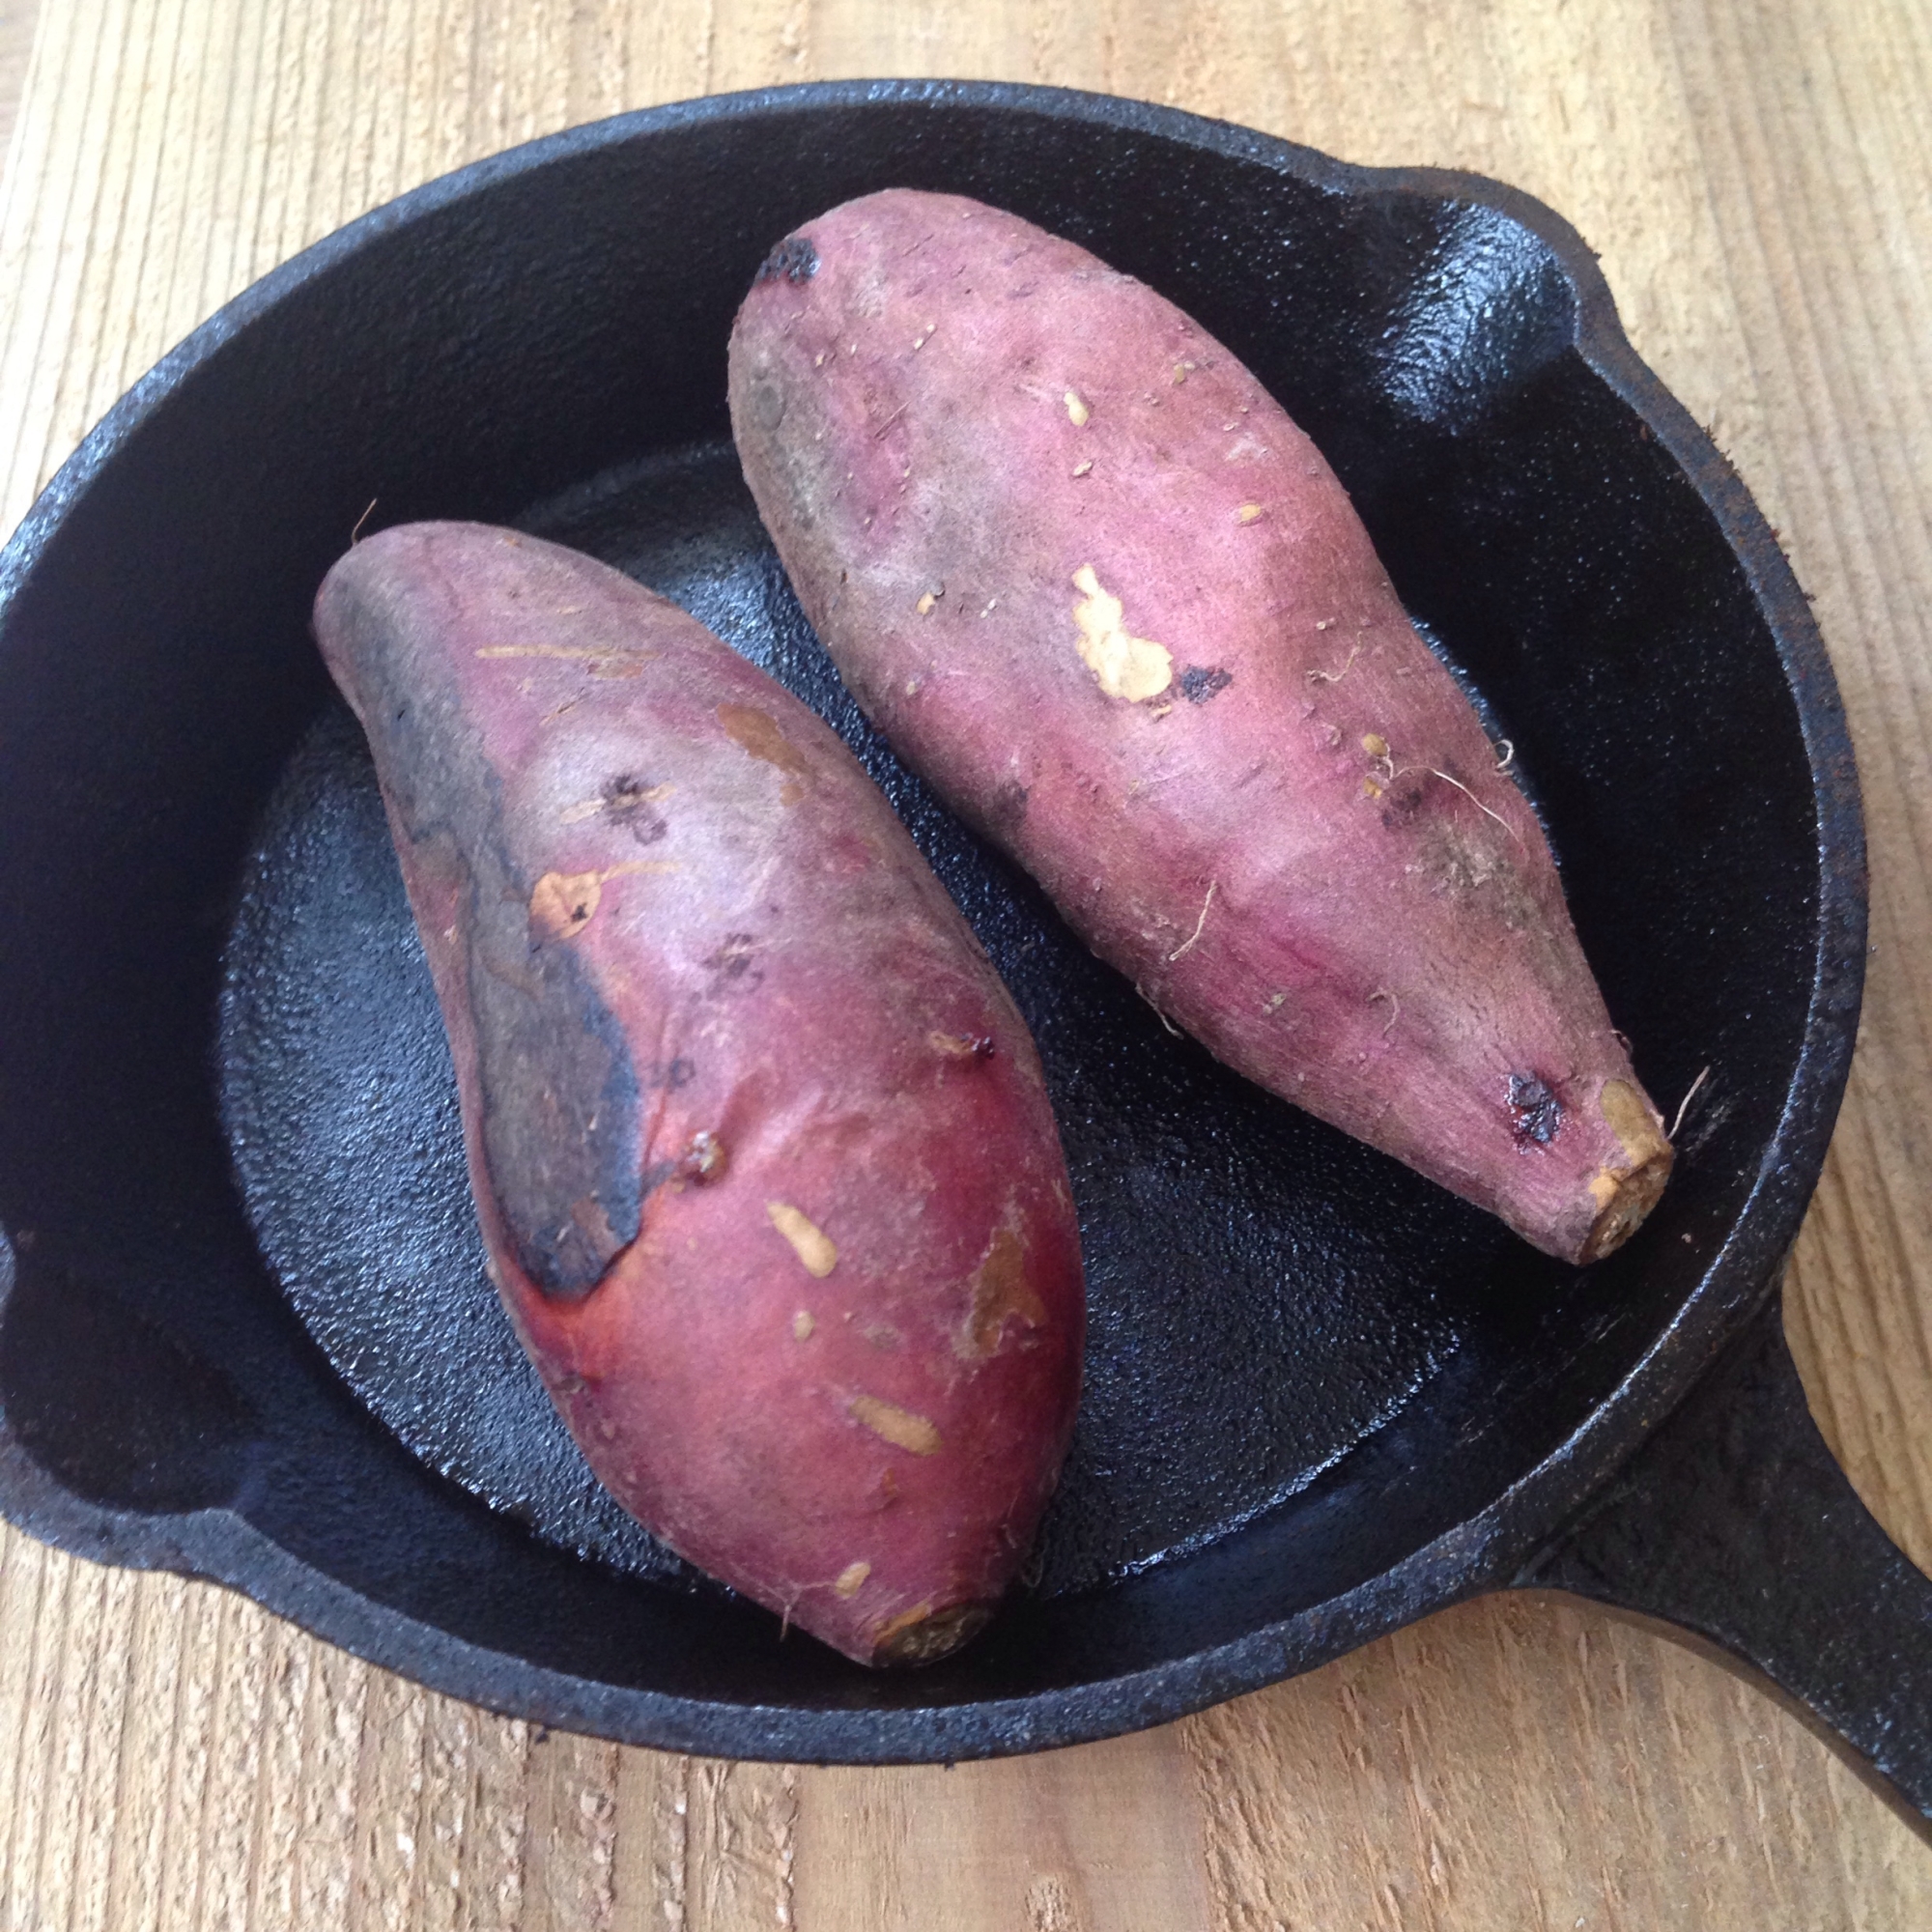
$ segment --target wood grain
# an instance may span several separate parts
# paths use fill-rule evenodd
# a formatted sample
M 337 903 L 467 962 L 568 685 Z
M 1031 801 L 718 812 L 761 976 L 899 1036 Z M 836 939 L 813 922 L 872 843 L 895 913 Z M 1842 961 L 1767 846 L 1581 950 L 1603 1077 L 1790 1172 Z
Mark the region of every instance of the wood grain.
M 4 170 L 20 96 L 24 90 L 38 7 L 27 0 L 0 0 L 0 170 Z
M 918 72 L 1052 81 L 1176 101 L 1367 161 L 1462 165 L 1511 180 L 1561 209 L 1598 247 L 1636 346 L 1726 446 L 1788 544 L 1837 665 L 1861 759 L 1874 863 L 1872 983 L 1851 1098 L 1787 1288 L 1787 1321 L 1818 1417 L 1872 1507 L 1921 1564 L 1932 1560 L 1932 1199 L 1924 1186 L 1932 1075 L 1932 376 L 1922 350 L 1932 281 L 1932 14 L 1916 0 L 1204 0 L 1183 11 L 1150 0 L 48 0 L 25 75 L 27 8 L 0 8 L 0 529 L 131 379 L 232 292 L 354 214 L 468 158 L 622 107 L 787 79 Z M 1772 1701 L 1700 1658 L 1563 1599 L 1497 1599 L 1456 1608 L 1302 1679 L 1153 1734 L 1016 1763 L 881 1773 L 732 1766 L 609 1747 L 490 1717 L 361 1664 L 213 1588 L 78 1563 L 0 1533 L 0 1932 L 105 1927 L 806 1927 L 1112 1932 L 1143 1927 L 1915 1927 L 1932 1923 L 1932 1855 Z

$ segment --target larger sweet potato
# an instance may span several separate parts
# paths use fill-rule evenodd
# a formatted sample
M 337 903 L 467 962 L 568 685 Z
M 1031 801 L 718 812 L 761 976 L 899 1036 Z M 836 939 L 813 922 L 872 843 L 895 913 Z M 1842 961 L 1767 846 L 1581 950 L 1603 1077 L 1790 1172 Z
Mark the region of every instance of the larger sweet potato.
M 465 524 L 420 524 L 386 530 L 350 551 L 323 583 L 314 622 L 326 659 L 365 727 L 454 1053 L 473 1191 L 494 1273 L 520 1333 L 587 1461 L 617 1498 L 682 1554 L 864 1662 L 923 1661 L 969 1635 L 1022 1560 L 1064 1457 L 1077 1397 L 1084 1314 L 1078 1240 L 1064 1162 L 1030 1036 L 989 963 L 883 798 L 821 721 L 677 608 L 593 560 L 525 536 Z
M 1541 1248 L 1578 1262 L 1608 1252 L 1640 1222 L 1664 1183 L 1672 1154 L 1580 952 L 1542 831 L 1454 680 L 1416 636 L 1339 481 L 1314 446 L 1233 355 L 1154 291 L 1019 218 L 957 197 L 892 190 L 847 204 L 806 225 L 773 252 L 743 305 L 730 341 L 730 411 L 745 474 L 807 612 L 867 713 L 949 800 L 1036 874 L 1085 940 L 1224 1062 L 1496 1213 Z

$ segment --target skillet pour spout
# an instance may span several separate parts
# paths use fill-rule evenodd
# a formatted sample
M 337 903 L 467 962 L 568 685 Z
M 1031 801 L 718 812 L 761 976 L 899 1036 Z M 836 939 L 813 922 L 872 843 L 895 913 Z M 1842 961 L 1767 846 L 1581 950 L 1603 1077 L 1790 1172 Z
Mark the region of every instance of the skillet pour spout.
M 1857 781 L 1834 684 L 1806 607 L 1766 525 L 1711 443 L 1629 350 L 1589 250 L 1558 217 L 1516 191 L 1463 175 L 1351 168 L 1255 132 L 1099 96 L 982 83 L 822 85 L 695 101 L 573 129 L 437 181 L 309 249 L 227 306 L 131 390 L 58 474 L 0 560 L 0 1009 L 35 1020 L 0 1034 L 0 1508 L 63 1548 L 216 1578 L 365 1657 L 497 1710 L 629 1742 L 765 1760 L 934 1761 L 1043 1748 L 1154 1723 L 1305 1668 L 1454 1600 L 1514 1584 L 1565 1587 L 1681 1619 L 1806 1699 L 1921 1812 L 1932 1807 L 1932 1591 L 1864 1519 L 1794 1402 L 1770 1299 L 1821 1165 L 1851 1054 L 1861 983 L 1865 899 Z M 425 516 L 512 523 L 596 554 L 674 597 L 819 709 L 861 753 L 976 926 L 1038 1040 L 1071 1171 L 1093 1299 L 1089 1382 L 1061 1493 L 1024 1588 L 975 1644 L 927 1671 L 868 1675 L 691 1576 L 587 1486 L 487 1287 L 465 1182 L 449 1063 L 359 743 L 335 707 L 306 630 L 309 600 L 375 497 L 366 529 Z M 867 730 L 797 609 L 743 489 L 726 437 L 724 351 L 737 303 L 772 244 L 825 207 L 895 184 L 967 194 L 1014 210 L 1151 282 L 1232 346 L 1315 438 L 1356 501 L 1408 611 L 1474 695 L 1550 833 L 1583 945 L 1649 1092 L 1692 1097 L 1669 1192 L 1627 1248 L 1581 1273 L 1213 1065 L 1074 943 L 1030 887 L 940 809 Z

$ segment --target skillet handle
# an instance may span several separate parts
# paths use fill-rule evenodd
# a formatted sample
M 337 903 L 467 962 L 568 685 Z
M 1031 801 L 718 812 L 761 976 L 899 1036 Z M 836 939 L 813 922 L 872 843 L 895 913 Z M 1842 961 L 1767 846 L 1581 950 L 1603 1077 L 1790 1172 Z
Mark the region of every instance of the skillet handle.
M 1932 1836 L 1932 1582 L 1900 1552 L 1864 1508 L 1814 1426 L 1783 1332 L 1779 1296 L 1776 1293 L 1678 1409 L 1648 1438 L 1605 1500 L 1513 1579 L 1516 1587 L 1555 1588 L 1681 1626 L 1761 1671 L 1920 1833 Z

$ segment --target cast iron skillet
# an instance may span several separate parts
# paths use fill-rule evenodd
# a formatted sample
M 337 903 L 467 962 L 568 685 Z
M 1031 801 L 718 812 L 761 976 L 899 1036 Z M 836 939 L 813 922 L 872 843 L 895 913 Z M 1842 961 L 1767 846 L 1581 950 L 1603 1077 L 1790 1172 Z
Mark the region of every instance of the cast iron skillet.
M 1256 133 L 1113 99 L 1001 85 L 831 85 L 699 101 L 577 129 L 454 174 L 348 227 L 236 299 L 132 389 L 47 490 L 0 560 L 0 1505 L 31 1532 L 86 1555 L 214 1577 L 355 1652 L 492 1707 L 611 1737 L 714 1753 L 810 1760 L 951 1760 L 1105 1737 L 1260 1686 L 1480 1590 L 1551 1584 L 1667 1617 L 1723 1643 L 1807 1703 L 1921 1809 L 1932 1804 L 1932 1587 L 1889 1546 L 1822 1449 L 1783 1347 L 1774 1294 L 1838 1107 L 1860 1000 L 1865 896 L 1856 779 L 1837 695 L 1804 601 L 1769 531 L 1722 459 L 1629 351 L 1588 250 L 1548 210 L 1472 177 L 1350 168 Z M 698 1580 L 597 1510 L 479 1286 L 441 1044 L 367 781 L 306 635 L 312 591 L 374 497 L 365 528 L 423 515 L 523 521 L 667 585 L 820 705 L 863 750 L 980 929 L 1039 1037 L 1075 1176 L 1094 1293 L 1094 1351 L 1079 1444 L 1031 1579 L 980 1643 L 926 1673 L 868 1675 Z M 1535 1256 L 1492 1222 L 1224 1073 L 1148 1011 L 870 741 L 788 598 L 723 442 L 725 329 L 762 254 L 811 213 L 889 183 L 977 193 L 1074 237 L 1175 298 L 1249 360 L 1338 466 L 1415 616 L 1474 690 L 1553 835 L 1584 942 L 1652 1093 L 1690 1101 L 1672 1189 L 1629 1249 L 1582 1275 Z

